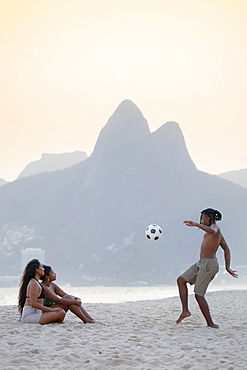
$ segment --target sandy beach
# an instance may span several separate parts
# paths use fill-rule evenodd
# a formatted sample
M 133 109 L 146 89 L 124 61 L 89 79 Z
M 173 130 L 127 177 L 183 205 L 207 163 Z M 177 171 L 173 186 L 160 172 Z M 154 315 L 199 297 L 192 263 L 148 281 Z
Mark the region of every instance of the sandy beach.
M 177 325 L 175 322 L 180 313 L 180 302 L 178 297 L 155 300 L 108 304 L 99 303 L 85 304 L 86 310 L 97 320 L 95 324 L 84 324 L 72 314 L 68 312 L 64 324 L 53 324 L 42 326 L 38 324 L 23 324 L 18 321 L 19 317 L 16 306 L 0 306 L 0 370 L 57 369 L 123 369 L 173 369 L 214 370 L 218 369 L 233 370 L 240 370 L 247 369 L 246 355 L 247 351 L 247 290 L 241 291 L 226 291 L 210 292 L 206 295 L 214 322 L 220 325 L 219 329 L 208 328 L 192 295 L 189 296 L 189 303 L 192 316 Z

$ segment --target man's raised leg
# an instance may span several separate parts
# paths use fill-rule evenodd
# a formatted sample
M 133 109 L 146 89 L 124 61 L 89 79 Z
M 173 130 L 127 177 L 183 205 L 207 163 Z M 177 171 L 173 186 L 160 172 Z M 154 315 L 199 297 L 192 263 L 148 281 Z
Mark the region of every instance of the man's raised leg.
M 177 324 L 187 317 L 191 316 L 191 314 L 189 310 L 188 309 L 188 294 L 187 281 L 181 276 L 179 276 L 177 280 L 177 283 L 179 291 L 180 298 L 182 306 L 182 312 L 177 321 L 176 322 Z

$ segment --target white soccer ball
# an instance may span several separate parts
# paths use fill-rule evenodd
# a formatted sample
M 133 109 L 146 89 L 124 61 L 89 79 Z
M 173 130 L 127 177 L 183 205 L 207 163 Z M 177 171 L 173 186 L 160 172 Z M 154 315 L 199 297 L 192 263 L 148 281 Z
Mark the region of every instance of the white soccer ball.
M 160 226 L 156 224 L 150 224 L 145 230 L 145 234 L 147 238 L 147 239 L 156 241 L 159 240 L 162 234 L 162 230 Z

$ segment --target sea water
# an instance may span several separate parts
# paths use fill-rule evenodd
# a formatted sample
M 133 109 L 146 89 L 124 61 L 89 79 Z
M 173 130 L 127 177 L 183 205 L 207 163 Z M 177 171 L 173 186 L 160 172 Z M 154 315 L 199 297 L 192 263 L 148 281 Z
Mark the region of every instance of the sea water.
M 121 303 L 129 301 L 154 300 L 178 296 L 178 291 L 177 286 L 155 286 L 133 287 L 105 287 L 101 286 L 97 287 L 73 287 L 68 285 L 60 287 L 67 293 L 79 297 L 80 297 L 83 303 Z M 5 305 L 17 305 L 18 293 L 18 287 L 0 287 L 0 306 Z M 232 290 L 246 290 L 247 286 L 241 286 L 235 285 L 233 286 L 215 285 L 211 283 L 207 291 Z M 193 286 L 188 286 L 188 293 L 193 294 Z

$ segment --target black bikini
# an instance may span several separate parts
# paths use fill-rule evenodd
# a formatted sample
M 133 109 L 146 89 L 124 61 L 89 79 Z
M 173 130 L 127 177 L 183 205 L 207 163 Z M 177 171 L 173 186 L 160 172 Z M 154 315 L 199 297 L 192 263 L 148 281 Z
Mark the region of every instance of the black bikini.
M 41 287 L 42 289 L 39 297 L 38 298 L 38 299 L 42 299 L 45 298 L 46 294 L 45 295 L 45 291 L 43 287 L 36 278 L 34 278 L 38 283 Z M 27 297 L 25 298 L 31 298 L 29 297 L 25 296 Z

